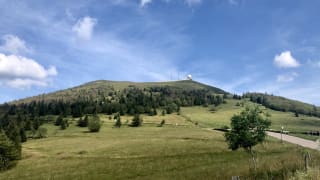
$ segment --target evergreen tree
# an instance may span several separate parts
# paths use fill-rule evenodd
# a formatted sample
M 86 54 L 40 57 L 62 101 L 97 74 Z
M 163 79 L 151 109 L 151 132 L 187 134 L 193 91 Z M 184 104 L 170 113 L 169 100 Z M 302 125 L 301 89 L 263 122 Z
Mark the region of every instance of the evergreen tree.
M 68 121 L 67 119 L 63 119 L 61 122 L 60 127 L 61 130 L 63 130 L 67 128 L 69 126 Z
M 27 141 L 27 137 L 26 132 L 24 128 L 21 128 L 20 131 L 21 142 L 26 142 Z
M 19 160 L 21 157 L 21 148 L 17 147 L 17 145 L 8 138 L 4 132 L 0 130 L 0 170 L 5 170 L 16 165 L 18 159 Z
M 57 118 L 55 122 L 56 127 L 57 126 L 60 126 L 63 120 L 63 116 L 61 113 Z

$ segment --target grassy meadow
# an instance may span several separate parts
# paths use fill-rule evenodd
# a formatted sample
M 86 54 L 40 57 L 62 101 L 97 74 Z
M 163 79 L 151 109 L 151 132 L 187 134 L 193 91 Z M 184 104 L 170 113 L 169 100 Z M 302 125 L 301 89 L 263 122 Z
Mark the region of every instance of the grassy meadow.
M 226 104 L 223 104 L 217 107 L 215 107 L 215 111 L 211 111 L 211 107 L 185 107 L 181 108 L 181 114 L 188 119 L 194 122 L 198 122 L 201 127 L 216 128 L 220 128 L 224 126 L 230 126 L 230 118 L 235 114 L 239 113 L 247 106 L 257 105 L 248 101 L 244 101 L 244 106 L 236 106 L 243 101 L 233 100 L 228 99 Z M 290 112 L 284 112 L 271 110 L 259 105 L 263 109 L 271 115 L 269 118 L 272 123 L 270 129 L 281 130 L 281 126 L 283 126 L 285 131 L 296 132 L 320 131 L 320 118 L 311 116 L 303 115 L 299 115 L 297 118 L 294 113 Z M 307 139 L 314 140 L 320 138 L 316 136 L 310 136 L 301 134 L 297 134 L 290 134 L 292 135 L 300 137 Z
M 86 128 L 81 128 L 72 123 L 67 130 L 62 130 L 51 124 L 45 126 L 48 130 L 48 138 L 31 140 L 23 144 L 23 158 L 16 167 L 0 174 L 0 179 L 115 179 L 228 179 L 236 175 L 249 178 L 254 176 L 248 172 L 251 167 L 249 154 L 241 150 L 233 152 L 227 149 L 222 132 L 211 131 L 193 126 L 175 126 L 157 127 L 151 124 L 137 128 L 124 127 L 120 128 L 112 128 L 112 123 L 104 122 L 101 131 L 97 133 L 88 133 Z M 289 176 L 291 171 L 297 168 L 302 168 L 303 162 L 302 155 L 303 149 L 289 144 L 282 144 L 277 140 L 268 138 L 265 144 L 257 146 L 258 160 L 258 177 L 276 177 Z M 320 154 L 311 150 L 312 164 L 316 163 L 316 159 L 320 159 Z
M 222 132 L 209 130 L 211 128 L 230 125 L 230 118 L 235 114 L 240 112 L 244 107 L 238 105 L 239 100 L 228 100 L 226 104 L 215 107 L 215 111 L 210 111 L 213 107 L 181 107 L 181 116 L 176 113 L 163 116 L 158 112 L 157 116 L 142 115 L 144 126 L 135 128 L 126 126 L 131 120 L 133 116 L 121 116 L 123 126 L 119 128 L 113 128 L 114 121 L 113 116 L 99 114 L 103 124 L 99 133 L 89 133 L 87 128 L 76 127 L 77 119 L 69 118 L 70 126 L 65 130 L 61 130 L 51 122 L 42 126 L 48 129 L 48 137 L 41 139 L 29 139 L 23 146 L 23 158 L 19 162 L 17 166 L 7 171 L 0 173 L 0 179 L 113 179 L 229 179 L 233 176 L 239 176 L 243 179 L 289 179 L 297 169 L 303 169 L 303 155 L 307 150 L 298 146 L 286 143 L 281 144 L 278 140 L 268 137 L 265 143 L 255 147 L 258 159 L 258 165 L 257 174 L 253 173 L 253 168 L 249 154 L 243 150 L 233 151 L 228 149 Z M 309 130 L 320 127 L 318 118 L 304 116 L 294 117 L 294 113 L 280 112 L 268 110 L 271 115 L 272 128 L 277 129 L 283 124 L 288 130 Z M 308 150 L 312 156 L 310 164 L 317 173 L 320 163 L 320 155 L 318 151 Z M 162 127 L 157 127 L 163 119 L 167 123 Z M 246 105 L 252 105 L 252 102 L 245 102 Z

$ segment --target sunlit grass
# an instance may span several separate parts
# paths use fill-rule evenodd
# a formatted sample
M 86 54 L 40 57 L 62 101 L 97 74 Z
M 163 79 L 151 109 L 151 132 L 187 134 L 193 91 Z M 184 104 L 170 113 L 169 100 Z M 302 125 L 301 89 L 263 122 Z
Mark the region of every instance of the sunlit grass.
M 131 128 L 127 126 L 120 128 L 112 128 L 112 123 L 104 123 L 100 133 L 88 133 L 86 128 L 81 128 L 71 124 L 67 130 L 60 130 L 59 127 L 52 125 L 47 125 L 49 137 L 44 139 L 30 140 L 23 145 L 23 158 L 15 168 L 0 174 L 0 179 L 173 179 L 217 179 L 230 179 L 231 176 L 238 175 L 245 177 L 249 176 L 251 167 L 249 154 L 242 150 L 233 152 L 227 149 L 227 145 L 224 140 L 223 133 L 219 132 L 206 130 L 193 126 L 168 126 L 164 127 L 148 126 L 144 126 L 137 128 Z M 302 167 L 303 163 L 302 154 L 302 149 L 286 143 L 282 144 L 277 140 L 268 138 L 266 143 L 255 148 L 258 155 L 258 173 L 260 177 L 265 176 L 267 172 L 275 174 L 282 173 L 281 168 L 292 169 Z M 320 158 L 320 154 L 312 151 L 313 162 Z

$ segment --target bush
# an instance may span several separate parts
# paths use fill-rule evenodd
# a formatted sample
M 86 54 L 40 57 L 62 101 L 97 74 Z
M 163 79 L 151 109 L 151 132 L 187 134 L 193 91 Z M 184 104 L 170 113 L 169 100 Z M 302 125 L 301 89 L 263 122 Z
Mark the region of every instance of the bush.
M 68 120 L 67 119 L 63 119 L 60 125 L 60 129 L 62 130 L 66 129 L 69 125 Z
M 162 127 L 165 123 L 165 120 L 163 119 L 158 126 L 158 127 Z
M 115 122 L 114 127 L 120 128 L 122 124 L 120 115 L 118 112 L 115 117 L 114 116 Z
M 89 118 L 88 124 L 88 128 L 90 132 L 99 132 L 100 128 L 101 128 L 101 124 L 99 116 L 95 115 L 93 117 Z
M 0 131 L 0 170 L 5 170 L 16 165 L 18 159 L 19 161 L 21 153 L 21 148 L 10 140 L 9 139 L 5 134 L 4 132 Z
M 132 120 L 131 125 L 129 126 L 134 127 L 138 127 L 142 125 L 142 121 L 143 121 L 139 114 L 136 114 Z
M 38 130 L 34 131 L 33 134 L 32 138 L 37 138 L 35 139 L 40 138 L 46 138 L 47 136 L 47 129 L 43 127 L 39 127 Z
M 88 116 L 87 114 L 83 120 L 81 116 L 77 123 L 77 126 L 82 127 L 87 127 L 88 125 Z

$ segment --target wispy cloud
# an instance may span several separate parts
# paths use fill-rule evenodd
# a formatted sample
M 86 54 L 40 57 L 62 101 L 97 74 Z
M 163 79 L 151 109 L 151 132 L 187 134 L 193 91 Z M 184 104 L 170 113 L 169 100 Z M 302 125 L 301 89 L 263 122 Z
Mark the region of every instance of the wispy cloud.
M 185 2 L 186 2 L 188 6 L 192 6 L 197 5 L 202 3 L 202 0 L 185 0 Z
M 27 47 L 25 41 L 16 36 L 11 34 L 6 34 L 8 35 L 4 35 L 2 38 L 4 41 L 3 45 L 0 46 L 0 51 L 6 52 L 9 53 L 14 54 L 27 53 L 32 51 L 28 48 Z
M 316 68 L 320 68 L 320 60 L 309 60 L 307 61 L 308 65 L 309 65 Z
M 295 78 L 299 76 L 298 75 L 296 72 L 292 72 L 292 73 L 281 74 L 277 76 L 277 82 L 282 82 L 280 83 L 284 82 L 285 83 L 294 81 Z
M 97 19 L 89 17 L 90 16 L 86 16 L 83 18 L 79 19 L 77 23 L 72 27 L 72 31 L 76 32 L 78 37 L 85 40 L 90 40 L 93 32 L 94 27 L 97 23 Z
M 148 4 L 152 3 L 152 0 L 140 0 L 140 6 L 143 7 L 147 5 Z

